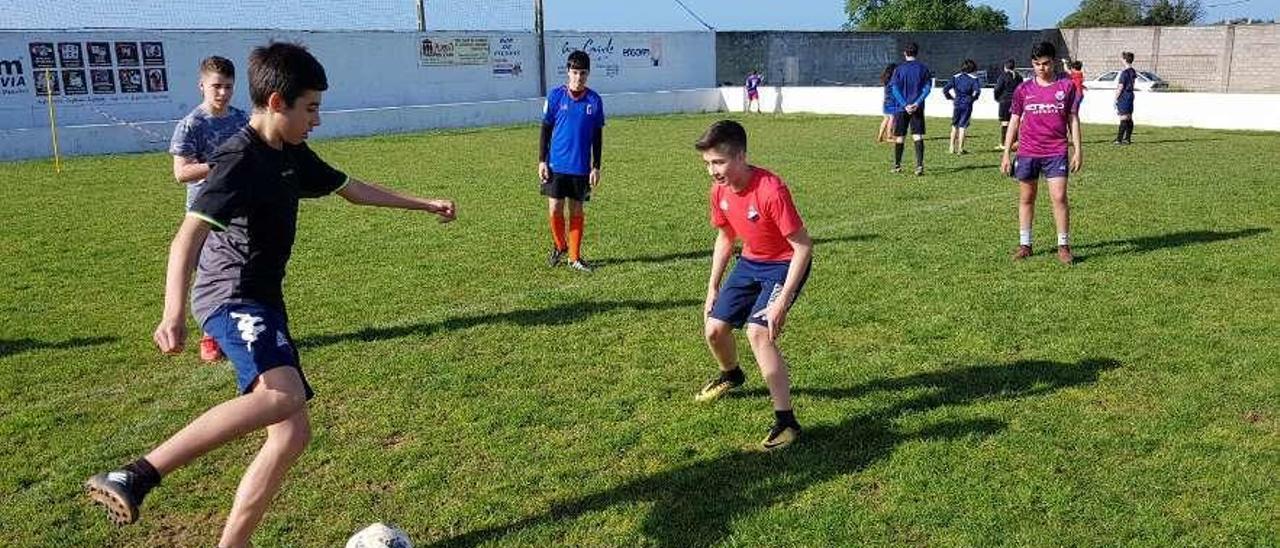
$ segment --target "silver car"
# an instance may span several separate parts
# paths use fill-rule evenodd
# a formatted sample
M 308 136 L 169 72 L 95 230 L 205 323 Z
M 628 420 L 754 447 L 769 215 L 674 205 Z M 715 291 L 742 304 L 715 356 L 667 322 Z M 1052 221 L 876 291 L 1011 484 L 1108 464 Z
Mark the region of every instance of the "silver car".
M 1138 71 L 1133 88 L 1137 91 L 1160 91 L 1165 90 L 1169 87 L 1168 83 L 1152 72 L 1146 71 Z M 1117 88 L 1119 71 L 1109 71 L 1085 81 L 1085 87 L 1090 90 L 1107 89 L 1113 90 Z

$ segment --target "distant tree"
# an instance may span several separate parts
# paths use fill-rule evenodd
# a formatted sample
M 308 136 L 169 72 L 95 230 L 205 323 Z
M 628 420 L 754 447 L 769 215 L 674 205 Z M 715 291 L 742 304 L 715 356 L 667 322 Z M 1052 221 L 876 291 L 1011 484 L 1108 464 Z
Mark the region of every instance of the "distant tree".
M 1154 0 L 1147 8 L 1143 20 L 1143 24 L 1153 26 L 1179 26 L 1192 25 L 1202 17 L 1204 12 L 1199 0 Z
M 1083 0 L 1077 10 L 1064 18 L 1057 26 L 1064 28 L 1139 26 L 1142 16 L 1140 6 L 1134 0 Z
M 1008 26 L 1008 16 L 1003 11 L 986 6 L 970 6 L 967 0 L 846 0 L 846 12 L 849 20 L 844 24 L 845 30 L 908 31 L 961 30 L 988 31 L 1006 30 Z
M 1083 0 L 1078 9 L 1059 22 L 1059 27 L 1066 28 L 1137 26 L 1180 26 L 1193 24 L 1203 16 L 1204 10 L 1199 0 Z

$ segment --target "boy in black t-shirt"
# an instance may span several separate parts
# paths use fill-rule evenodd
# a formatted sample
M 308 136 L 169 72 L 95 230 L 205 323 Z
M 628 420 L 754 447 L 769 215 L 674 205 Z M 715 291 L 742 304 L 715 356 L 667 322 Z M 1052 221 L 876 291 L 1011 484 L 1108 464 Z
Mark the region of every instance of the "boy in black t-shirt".
M 294 44 L 274 43 L 253 49 L 249 61 L 249 79 L 253 113 L 248 126 L 226 141 L 210 160 L 214 167 L 171 244 L 166 280 L 164 313 L 153 337 L 162 353 L 180 353 L 186 336 L 185 301 L 192 270 L 199 258 L 199 270 L 192 296 L 194 312 L 206 332 L 215 337 L 235 368 L 240 396 L 213 407 L 143 457 L 117 470 L 93 476 L 84 484 L 92 500 L 104 506 L 115 524 L 136 522 L 143 498 L 163 477 L 213 449 L 253 431 L 266 429 L 266 441 L 243 475 L 218 546 L 245 546 L 279 488 L 287 471 L 304 450 L 311 436 L 307 407 L 312 391 L 305 378 L 288 327 L 281 286 L 295 236 L 299 200 L 336 193 L 353 204 L 423 210 L 440 216 L 443 223 L 452 220 L 457 212 L 452 201 L 420 199 L 357 180 L 329 166 L 304 143 L 310 130 L 319 125 L 320 94 L 329 87 L 323 67 L 307 50 Z

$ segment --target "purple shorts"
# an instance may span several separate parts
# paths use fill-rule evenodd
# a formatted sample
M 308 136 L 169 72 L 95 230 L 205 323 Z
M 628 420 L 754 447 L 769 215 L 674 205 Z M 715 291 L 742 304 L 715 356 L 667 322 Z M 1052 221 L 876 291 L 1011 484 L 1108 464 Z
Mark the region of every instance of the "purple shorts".
M 1067 156 L 1064 154 L 1059 156 L 1049 157 L 1037 157 L 1017 156 L 1014 164 L 1013 177 L 1020 181 L 1037 181 L 1042 174 L 1046 179 L 1055 178 L 1068 178 L 1069 166 Z

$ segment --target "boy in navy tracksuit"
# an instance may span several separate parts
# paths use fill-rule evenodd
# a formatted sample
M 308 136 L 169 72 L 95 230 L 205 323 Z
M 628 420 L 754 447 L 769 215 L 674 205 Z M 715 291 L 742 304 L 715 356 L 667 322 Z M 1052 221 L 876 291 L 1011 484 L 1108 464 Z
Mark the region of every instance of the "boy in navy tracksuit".
M 976 63 L 971 59 L 967 59 L 962 63 L 961 72 L 954 75 L 944 87 L 943 92 L 947 99 L 954 102 L 952 124 L 949 147 L 949 153 L 967 154 L 964 145 L 967 129 L 970 124 L 974 103 L 980 96 L 981 84 L 976 75 Z

